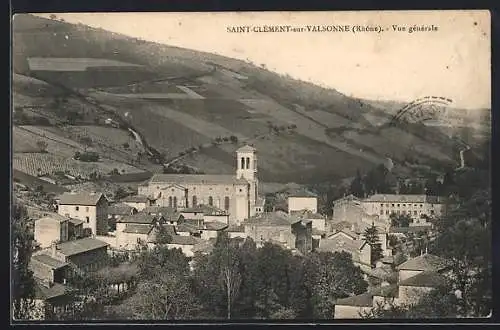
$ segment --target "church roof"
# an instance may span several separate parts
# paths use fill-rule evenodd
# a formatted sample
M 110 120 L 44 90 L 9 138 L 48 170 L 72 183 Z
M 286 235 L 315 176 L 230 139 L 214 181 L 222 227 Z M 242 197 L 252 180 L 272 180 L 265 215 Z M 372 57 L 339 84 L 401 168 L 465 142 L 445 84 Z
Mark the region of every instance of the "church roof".
M 241 147 L 240 148 L 236 150 L 236 152 L 241 153 L 248 153 L 255 152 L 256 150 L 255 148 L 247 144 L 245 146 Z
M 205 174 L 155 174 L 150 180 L 151 184 L 157 183 L 166 184 L 211 184 L 217 185 L 218 184 L 247 184 L 248 182 L 242 178 L 238 179 L 235 175 L 227 175 Z

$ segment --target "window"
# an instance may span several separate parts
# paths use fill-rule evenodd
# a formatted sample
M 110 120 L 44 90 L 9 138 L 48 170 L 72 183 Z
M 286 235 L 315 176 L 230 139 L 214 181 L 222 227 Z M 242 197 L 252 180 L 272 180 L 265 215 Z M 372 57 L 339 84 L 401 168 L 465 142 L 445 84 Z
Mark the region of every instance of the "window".
M 174 192 L 176 190 L 173 189 L 170 191 Z
M 249 169 L 250 167 L 250 159 L 248 156 L 246 159 L 246 169 Z
M 197 206 L 197 196 L 194 195 L 192 198 L 192 206 L 195 207 Z
M 208 200 L 208 204 L 211 206 L 213 206 L 213 197 L 211 196 L 209 196 Z
M 382 210 L 380 210 L 380 215 L 383 215 L 384 213 L 384 211 Z
M 420 204 L 420 208 L 424 207 L 423 206 L 423 204 Z
M 76 206 L 75 209 L 77 211 L 79 211 L 79 206 Z
M 229 210 L 230 206 L 230 200 L 228 196 L 227 195 L 224 199 L 224 208 L 226 211 Z M 260 212 L 260 209 L 259 210 Z
M 399 215 L 400 214 L 400 210 L 397 210 L 397 214 Z
M 381 207 L 385 206 L 383 205 L 385 204 L 380 204 Z
M 177 197 L 174 197 L 173 200 L 173 207 L 176 208 L 177 208 Z
M 89 207 L 86 207 L 86 212 L 89 212 Z
M 243 156 L 241 159 L 241 169 L 244 169 L 245 165 L 245 159 Z
M 396 206 L 394 205 L 396 204 L 392 204 L 392 207 Z
M 385 214 L 388 215 L 389 213 L 388 209 L 387 211 L 386 209 Z
M 90 219 L 87 215 L 86 219 L 86 223 L 89 223 Z
M 417 215 L 417 211 L 414 211 L 414 215 Z
M 239 189 L 239 192 L 242 192 L 242 189 Z
M 173 200 L 171 196 L 170 196 L 168 200 L 169 200 L 169 207 L 171 207 L 172 209 L 173 205 Z
M 397 204 L 397 207 L 400 207 L 400 204 Z
M 434 213 L 434 210 L 430 210 L 431 215 L 434 215 L 435 211 Z

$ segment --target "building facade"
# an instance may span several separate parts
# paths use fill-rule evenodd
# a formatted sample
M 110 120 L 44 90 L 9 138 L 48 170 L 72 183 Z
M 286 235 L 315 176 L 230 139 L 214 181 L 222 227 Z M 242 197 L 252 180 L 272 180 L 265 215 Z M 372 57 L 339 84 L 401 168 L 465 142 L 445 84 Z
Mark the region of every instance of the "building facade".
M 105 235 L 108 231 L 107 216 L 108 218 L 108 202 L 106 198 L 102 193 L 74 192 L 65 193 L 57 199 L 58 206 L 57 206 L 59 214 L 64 216 L 82 220 L 84 228 L 89 228 L 94 235 Z
M 238 224 L 255 214 L 257 209 L 258 194 L 257 156 L 255 148 L 247 145 L 236 150 L 237 165 L 235 175 L 213 175 L 191 174 L 156 174 L 144 185 L 139 186 L 139 194 L 156 200 L 156 205 L 170 207 L 178 209 L 192 208 L 201 205 L 215 206 L 228 212 L 230 223 Z

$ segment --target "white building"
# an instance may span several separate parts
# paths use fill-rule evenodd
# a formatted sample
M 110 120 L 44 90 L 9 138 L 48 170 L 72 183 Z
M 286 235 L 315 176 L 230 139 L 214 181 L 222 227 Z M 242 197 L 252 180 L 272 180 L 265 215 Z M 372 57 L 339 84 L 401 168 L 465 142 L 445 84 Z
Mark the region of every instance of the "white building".
M 317 195 L 309 191 L 305 190 L 300 190 L 290 194 L 288 197 L 288 212 L 290 213 L 296 211 L 301 211 L 306 210 L 312 213 L 317 213 L 318 207 Z

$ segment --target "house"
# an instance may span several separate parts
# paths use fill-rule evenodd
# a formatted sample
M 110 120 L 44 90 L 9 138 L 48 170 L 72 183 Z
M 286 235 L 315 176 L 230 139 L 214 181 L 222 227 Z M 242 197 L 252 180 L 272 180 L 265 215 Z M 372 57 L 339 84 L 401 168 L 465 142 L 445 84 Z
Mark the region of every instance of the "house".
M 201 236 L 201 231 L 202 231 L 199 227 L 188 222 L 184 222 L 179 224 L 175 227 L 176 229 L 176 233 L 181 236 Z
M 58 213 L 64 216 L 78 219 L 83 221 L 83 228 L 90 228 L 92 235 L 105 235 L 108 231 L 107 219 L 108 215 L 108 201 L 102 193 L 88 192 L 71 192 L 67 193 L 64 193 L 57 198 L 58 209 Z
M 413 304 L 417 303 L 421 296 L 432 291 L 433 290 L 438 288 L 442 288 L 446 287 L 448 281 L 444 276 L 436 272 L 432 271 L 424 271 L 408 278 L 399 281 L 399 303 L 406 304 Z
M 211 239 L 212 238 L 217 238 L 219 232 L 226 230 L 228 228 L 228 224 L 216 221 L 212 221 L 214 222 L 207 222 L 204 224 L 204 228 L 201 233 L 201 238 L 207 240 Z
M 116 221 L 122 217 L 125 216 L 132 215 L 138 212 L 136 208 L 128 205 L 124 203 L 114 203 L 108 207 L 108 220 L 109 230 L 111 231 L 115 231 L 116 229 Z
M 305 210 L 301 210 L 299 211 L 290 211 L 289 213 L 300 218 L 306 219 L 312 221 L 312 228 L 317 230 L 319 231 L 326 232 L 326 216 L 316 213 L 311 212 L 313 211 Z
M 68 224 L 68 237 L 70 240 L 73 239 L 79 239 L 84 237 L 83 225 L 83 221 L 78 219 L 70 218 Z
M 140 242 L 146 243 L 150 233 L 154 224 L 158 222 L 162 224 L 166 222 L 163 217 L 149 214 L 143 212 L 139 212 L 132 215 L 124 216 L 116 221 L 116 247 L 119 249 L 134 250 Z
M 288 197 L 288 212 L 290 213 L 294 211 L 301 211 L 306 210 L 312 213 L 317 213 L 318 207 L 317 208 L 318 202 L 317 203 L 318 196 L 314 193 L 304 189 L 299 189 L 295 191 L 290 193 Z
M 339 299 L 335 302 L 334 311 L 334 319 L 361 319 L 363 314 L 370 313 L 373 307 L 373 295 L 367 291 L 366 293 L 358 295 L 345 298 Z
M 434 255 L 430 254 L 424 254 L 411 259 L 410 259 L 396 267 L 399 272 L 399 282 L 403 281 L 409 278 L 417 275 L 423 272 L 437 272 L 439 273 L 445 271 L 449 268 L 447 263 L 444 259 Z
M 167 244 L 167 247 L 171 249 L 178 248 L 187 256 L 185 257 L 193 257 L 194 255 L 194 246 L 202 242 L 203 240 L 199 238 L 192 236 L 187 236 L 173 235 L 172 238 L 171 242 Z
M 225 210 L 223 210 L 214 206 L 206 205 L 197 205 L 196 207 L 186 208 L 180 211 L 184 218 L 189 219 L 202 219 L 204 223 L 211 222 L 220 222 L 224 223 L 229 224 L 229 213 Z
M 261 246 L 265 241 L 272 241 L 280 244 L 289 249 L 297 249 L 304 253 L 312 250 L 312 226 L 311 221 L 303 220 L 281 211 L 273 212 L 263 213 L 251 218 L 244 222 L 245 232 L 246 236 L 251 238 L 256 242 L 257 246 Z
M 322 252 L 339 252 L 344 251 L 350 253 L 352 256 L 353 262 L 357 265 L 361 265 L 367 267 L 371 267 L 371 246 L 364 240 L 355 238 L 342 232 L 338 233 L 320 241 L 317 251 Z
M 161 217 L 164 219 L 165 223 L 167 223 L 171 225 L 175 225 L 184 218 L 183 214 L 179 212 L 175 209 L 170 207 L 158 206 L 150 206 L 145 208 L 140 212 L 142 213 L 155 216 Z
M 134 208 L 138 211 L 142 211 L 143 209 L 152 205 L 152 199 L 146 196 L 142 195 L 133 195 L 122 198 L 119 203 L 122 203 Z
M 57 312 L 67 311 L 73 308 L 73 302 L 72 291 L 65 285 L 59 283 L 45 284 L 35 279 L 34 292 L 34 307 L 29 310 L 31 314 L 29 317 L 30 320 L 40 320 L 51 319 L 52 315 L 59 313 Z
M 359 295 L 343 299 L 337 300 L 335 307 L 335 318 L 360 318 L 361 316 L 356 317 L 355 314 L 370 311 L 368 302 L 371 296 L 372 302 L 372 308 L 380 307 L 387 307 L 391 304 L 395 305 L 406 306 L 417 303 L 421 297 L 435 289 L 446 288 L 448 281 L 446 276 L 447 262 L 442 258 L 429 254 L 426 254 L 410 259 L 398 267 L 398 283 L 391 285 L 383 285 L 369 292 Z
M 50 213 L 35 221 L 34 238 L 41 248 L 45 248 L 50 247 L 53 241 L 58 241 L 63 242 L 69 239 L 68 235 L 69 217 L 62 216 L 56 213 Z
M 50 248 L 41 251 L 39 254 L 45 254 L 60 262 L 70 264 L 73 270 L 86 272 L 98 270 L 100 267 L 104 266 L 108 256 L 107 249 L 109 244 L 100 240 L 99 240 L 88 237 L 56 244 L 58 243 L 53 242 Z M 65 275 L 67 276 L 71 276 L 71 272 Z
M 246 232 L 245 234 L 245 229 L 244 225 L 239 225 L 241 226 L 229 226 L 227 230 L 226 231 L 228 232 L 229 238 L 235 238 L 237 237 L 245 239 L 247 236 Z

